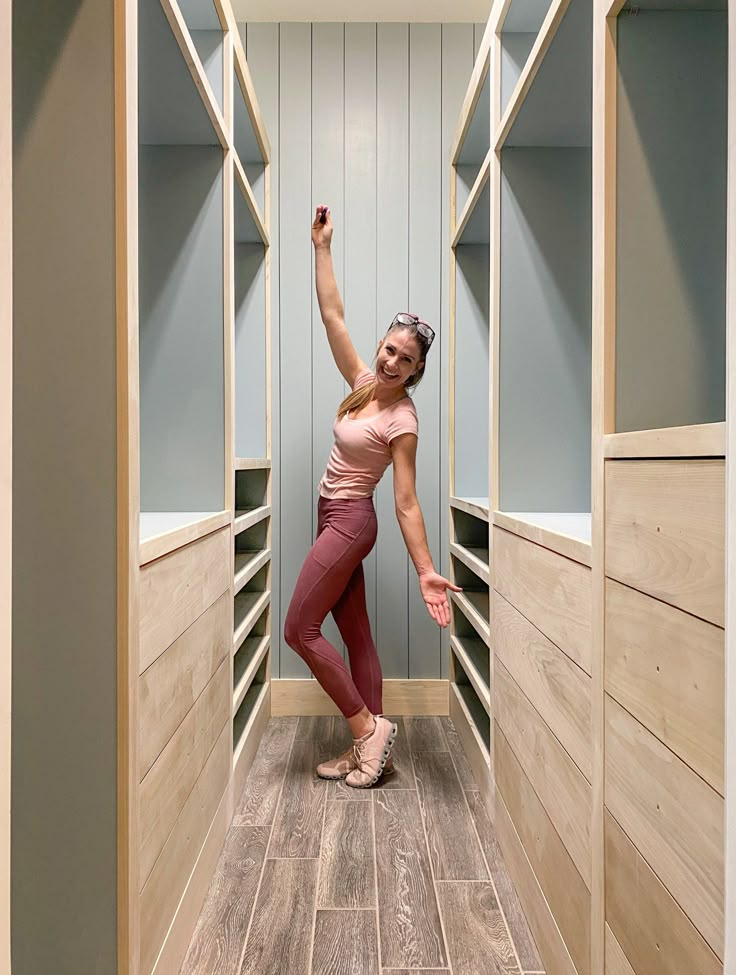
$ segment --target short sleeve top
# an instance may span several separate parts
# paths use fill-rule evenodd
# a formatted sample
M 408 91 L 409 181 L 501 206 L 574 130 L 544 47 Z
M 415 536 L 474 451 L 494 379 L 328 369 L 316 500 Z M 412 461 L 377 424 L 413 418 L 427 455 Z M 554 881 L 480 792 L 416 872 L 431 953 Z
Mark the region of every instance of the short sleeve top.
M 353 418 L 346 416 L 335 421 L 333 429 L 334 443 L 325 472 L 319 486 L 320 495 L 327 498 L 345 498 L 350 499 L 372 497 L 376 486 L 392 461 L 391 442 L 401 434 L 410 433 L 418 436 L 418 418 L 413 401 L 407 396 L 372 416 Z M 354 391 L 376 379 L 375 373 L 366 368 L 359 373 L 353 385 Z

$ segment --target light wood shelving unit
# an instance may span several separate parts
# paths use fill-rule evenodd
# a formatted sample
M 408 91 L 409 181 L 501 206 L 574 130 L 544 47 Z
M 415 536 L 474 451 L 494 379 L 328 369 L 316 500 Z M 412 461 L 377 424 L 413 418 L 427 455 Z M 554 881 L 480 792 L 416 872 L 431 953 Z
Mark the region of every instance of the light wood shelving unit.
M 634 8 L 607 0 L 499 0 L 494 4 L 458 124 L 451 185 L 451 496 L 449 552 L 454 577 L 465 590 L 452 599 L 450 712 L 495 822 L 497 836 L 548 973 L 568 975 L 732 975 L 736 960 L 729 916 L 736 901 L 734 805 L 732 581 L 725 577 L 727 555 L 733 565 L 733 529 L 727 524 L 728 384 L 733 384 L 733 346 L 725 340 L 734 315 L 734 222 L 727 223 L 734 191 L 733 123 L 736 97 L 727 41 L 736 37 L 726 2 L 642 2 Z M 482 130 L 489 133 L 489 145 L 465 139 Z M 487 104 L 490 121 L 474 117 Z
M 76 531 L 77 545 L 65 544 L 62 595 L 73 604 L 60 630 L 72 644 L 58 690 L 76 702 L 83 690 L 113 717 L 94 728 L 60 710 L 53 720 L 58 747 L 33 766 L 17 795 L 20 850 L 27 851 L 23 876 L 32 876 L 34 843 L 41 881 L 52 874 L 80 893 L 72 922 L 50 887 L 28 894 L 34 917 L 16 915 L 13 950 L 19 970 L 116 970 L 122 975 L 175 975 L 181 966 L 247 774 L 271 711 L 271 527 L 269 145 L 230 0 L 107 0 L 87 7 L 70 33 L 54 20 L 49 36 L 39 26 L 49 19 L 43 0 L 29 0 L 14 36 L 19 121 L 15 153 L 26 177 L 18 183 L 15 200 L 20 234 L 14 253 L 16 280 L 32 326 L 16 382 L 55 384 L 34 417 L 22 407 L 16 433 L 33 437 L 37 449 L 19 456 L 17 485 L 53 480 L 49 460 L 59 461 L 54 409 L 82 402 L 90 414 L 88 446 L 72 426 L 69 460 L 111 503 L 81 515 L 68 495 L 60 495 L 54 517 Z M 69 830 L 54 851 L 33 834 L 31 807 L 55 757 L 54 775 L 68 776 L 84 747 L 87 779 L 74 810 L 58 814 Z M 23 714 L 51 695 L 51 675 L 17 696 L 20 747 L 36 754 Z M 30 180 L 53 181 L 64 204 L 50 220 L 34 201 Z M 48 331 L 74 333 L 78 347 L 55 372 L 48 357 Z M 22 590 L 16 606 L 17 637 L 31 646 L 40 639 Z M 75 261 L 84 262 L 90 312 L 80 310 L 67 284 Z M 96 126 L 93 145 L 59 129 L 87 112 Z M 38 254 L 36 241 L 50 228 L 68 254 L 58 266 L 50 248 Z M 84 566 L 96 562 L 99 591 L 117 589 L 117 602 L 98 597 Z M 52 315 L 32 289 L 41 277 L 56 298 Z M 44 585 L 28 562 L 23 589 Z M 88 754 L 88 738 L 100 738 L 100 754 Z M 50 946 L 47 964 L 37 954 L 41 940 Z M 79 943 L 69 933 L 85 917 Z M 67 158 L 85 175 L 72 180 Z M 90 844 L 89 856 L 74 854 L 81 842 Z M 65 924 L 63 938 L 48 927 Z

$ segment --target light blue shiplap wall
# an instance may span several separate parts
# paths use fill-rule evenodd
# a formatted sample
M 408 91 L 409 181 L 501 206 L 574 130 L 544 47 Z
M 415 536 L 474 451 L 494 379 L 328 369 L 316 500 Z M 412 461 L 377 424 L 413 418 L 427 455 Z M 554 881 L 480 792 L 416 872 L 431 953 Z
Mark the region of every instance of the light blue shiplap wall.
M 449 150 L 484 24 L 396 24 L 266 23 L 240 25 L 247 56 L 272 146 L 273 477 L 274 481 L 273 564 L 274 677 L 305 677 L 307 668 L 283 641 L 283 621 L 302 561 L 312 542 L 316 525 L 317 485 L 329 455 L 335 410 L 346 388 L 331 358 L 314 294 L 310 225 L 315 205 L 329 203 L 336 226 L 333 256 L 349 327 L 360 355 L 369 362 L 395 311 L 411 309 L 438 326 L 426 376 L 415 397 L 419 415 L 418 488 L 433 557 L 439 570 L 447 574 L 448 414 L 448 355 Z M 386 678 L 434 678 L 447 676 L 447 638 L 427 616 L 395 517 L 390 470 L 376 492 L 380 539 L 365 565 L 370 618 Z M 329 618 L 323 631 L 341 647 L 335 625 Z

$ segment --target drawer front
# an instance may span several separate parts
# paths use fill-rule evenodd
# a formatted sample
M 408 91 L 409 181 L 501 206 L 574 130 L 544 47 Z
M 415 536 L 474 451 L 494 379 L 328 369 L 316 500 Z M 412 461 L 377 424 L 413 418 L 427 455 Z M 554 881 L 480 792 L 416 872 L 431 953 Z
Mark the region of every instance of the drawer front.
M 591 674 L 591 569 L 502 529 L 494 528 L 494 588 L 515 608 L 587 673 Z
M 719 626 L 724 627 L 725 530 L 725 462 L 721 460 L 692 460 L 608 461 L 606 467 L 606 575 Z
M 139 674 L 143 672 L 162 653 L 230 587 L 232 556 L 231 531 L 229 526 L 142 568 L 140 575 L 140 633 Z

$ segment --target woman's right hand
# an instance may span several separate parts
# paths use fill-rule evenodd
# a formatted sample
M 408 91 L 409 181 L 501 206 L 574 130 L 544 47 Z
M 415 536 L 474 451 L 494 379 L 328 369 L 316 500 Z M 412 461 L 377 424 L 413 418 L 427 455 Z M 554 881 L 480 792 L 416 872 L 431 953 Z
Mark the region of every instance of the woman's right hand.
M 316 208 L 315 218 L 311 230 L 312 241 L 315 248 L 326 247 L 330 246 L 333 234 L 333 225 L 330 212 L 327 206 L 321 205 Z M 326 211 L 326 219 L 324 223 L 320 221 L 323 211 Z

